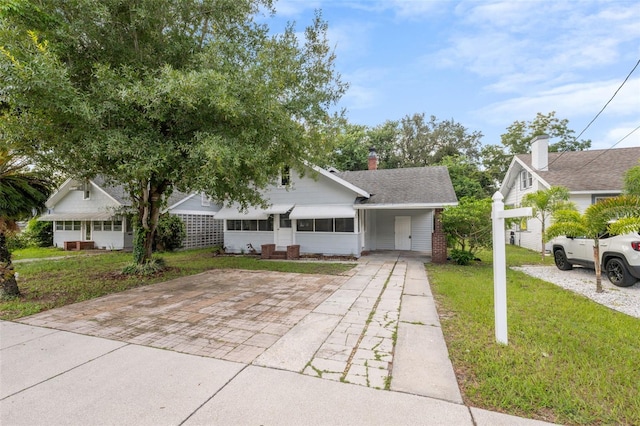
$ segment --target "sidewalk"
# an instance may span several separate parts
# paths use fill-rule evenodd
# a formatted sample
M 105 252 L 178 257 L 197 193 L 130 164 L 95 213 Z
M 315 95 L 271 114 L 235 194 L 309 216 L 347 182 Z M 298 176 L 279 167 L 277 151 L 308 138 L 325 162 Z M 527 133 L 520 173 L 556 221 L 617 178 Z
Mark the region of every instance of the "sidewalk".
M 124 342 L 24 324 L 0 322 L 0 423 L 4 425 L 25 424 L 150 424 L 182 425 L 212 424 L 361 425 L 437 424 L 458 425 L 540 425 L 544 423 L 463 406 L 423 266 L 424 259 L 387 253 L 363 258 L 349 279 L 280 338 L 251 361 L 237 362 L 182 353 Z M 23 320 L 37 322 L 38 315 Z

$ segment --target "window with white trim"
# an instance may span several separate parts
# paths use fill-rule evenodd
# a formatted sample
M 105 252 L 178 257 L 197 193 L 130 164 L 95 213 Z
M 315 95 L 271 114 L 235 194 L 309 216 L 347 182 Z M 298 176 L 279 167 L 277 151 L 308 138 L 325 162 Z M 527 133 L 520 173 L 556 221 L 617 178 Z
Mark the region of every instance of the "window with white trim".
M 532 174 L 528 171 L 527 170 L 523 170 L 520 174 L 520 188 L 523 189 L 527 189 L 531 187 L 532 185 Z
M 210 207 L 211 205 L 211 198 L 206 195 L 205 193 L 201 193 L 201 206 L 204 207 Z
M 235 220 L 231 219 L 227 220 L 227 231 L 273 231 L 273 226 L 274 220 L 273 215 L 270 215 L 268 219 L 262 220 Z
M 297 232 L 354 232 L 354 218 L 326 218 L 322 219 L 297 219 Z

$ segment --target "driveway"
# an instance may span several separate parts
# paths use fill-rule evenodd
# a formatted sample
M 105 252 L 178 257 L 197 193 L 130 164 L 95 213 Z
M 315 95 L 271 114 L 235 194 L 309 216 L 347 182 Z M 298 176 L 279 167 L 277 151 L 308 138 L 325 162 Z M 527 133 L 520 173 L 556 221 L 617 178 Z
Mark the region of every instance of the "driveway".
M 21 319 L 22 323 L 41 326 L 130 343 L 244 363 L 250 363 L 339 288 L 350 277 L 255 271 L 225 270 L 213 270 L 199 274 L 139 288 L 55 309 Z

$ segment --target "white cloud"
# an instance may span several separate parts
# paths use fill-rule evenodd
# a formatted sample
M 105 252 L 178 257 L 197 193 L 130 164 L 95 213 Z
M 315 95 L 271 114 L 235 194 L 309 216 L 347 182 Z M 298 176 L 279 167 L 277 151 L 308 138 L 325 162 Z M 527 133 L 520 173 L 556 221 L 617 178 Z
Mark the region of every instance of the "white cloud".
M 500 102 L 492 104 L 481 110 L 481 114 L 488 118 L 506 115 L 520 117 L 534 117 L 537 112 L 545 113 L 551 111 L 557 111 L 559 117 L 594 117 L 620 86 L 621 82 L 616 80 L 607 81 L 573 84 L 568 84 L 535 94 L 513 98 Z M 602 114 L 602 116 L 612 115 L 620 117 L 640 117 L 640 99 L 638 95 L 640 91 L 640 78 L 628 80 L 625 86 L 621 89 Z
M 435 54 L 438 63 L 442 66 L 468 71 L 481 77 L 494 80 L 485 89 L 501 92 L 525 93 L 533 84 L 540 90 L 548 89 L 564 79 L 571 78 L 575 81 L 582 81 L 595 71 L 628 57 L 636 57 L 640 47 L 640 3 L 622 2 L 522 2 L 504 1 L 488 2 L 460 2 L 456 9 L 459 19 L 453 27 L 446 47 Z
M 593 141 L 592 148 L 595 149 L 604 149 L 613 147 L 615 143 L 615 148 L 632 147 L 636 147 L 640 146 L 640 129 L 635 130 L 640 124 L 640 122 L 625 122 L 607 131 L 601 141 Z

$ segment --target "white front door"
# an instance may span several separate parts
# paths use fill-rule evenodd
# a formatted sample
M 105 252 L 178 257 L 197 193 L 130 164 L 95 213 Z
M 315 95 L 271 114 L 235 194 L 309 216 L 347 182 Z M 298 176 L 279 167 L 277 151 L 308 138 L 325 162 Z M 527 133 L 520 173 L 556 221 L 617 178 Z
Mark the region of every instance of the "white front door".
M 292 221 L 289 217 L 289 213 L 284 214 L 280 214 L 278 220 L 275 221 L 276 229 L 276 239 L 275 243 L 278 250 L 284 250 L 288 246 L 293 244 L 293 234 Z
M 411 216 L 395 216 L 395 250 L 411 250 Z

